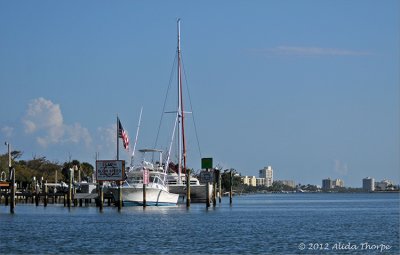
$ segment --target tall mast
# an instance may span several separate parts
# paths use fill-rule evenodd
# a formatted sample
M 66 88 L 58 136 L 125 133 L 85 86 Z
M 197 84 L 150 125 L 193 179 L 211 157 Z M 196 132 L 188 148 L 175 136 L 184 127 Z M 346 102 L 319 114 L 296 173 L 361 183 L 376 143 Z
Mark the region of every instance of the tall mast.
M 178 19 L 177 24 L 177 44 L 178 64 L 178 69 L 177 73 L 178 77 L 177 76 L 178 88 L 178 139 L 178 182 L 180 185 L 181 181 L 182 163 L 182 152 L 181 135 L 182 137 L 181 129 L 182 117 L 181 113 L 182 109 L 181 100 L 181 80 L 180 55 L 180 19 Z
M 179 125 L 178 132 L 178 149 L 179 153 L 178 158 L 178 183 L 181 183 L 182 163 L 182 156 L 183 154 L 184 169 L 186 169 L 186 148 L 185 144 L 184 121 L 184 113 L 183 102 L 182 81 L 181 60 L 180 37 L 180 19 L 178 19 L 177 24 L 177 32 L 178 36 L 177 41 L 178 63 L 178 71 L 177 75 L 178 75 L 177 79 L 178 83 L 178 121 Z

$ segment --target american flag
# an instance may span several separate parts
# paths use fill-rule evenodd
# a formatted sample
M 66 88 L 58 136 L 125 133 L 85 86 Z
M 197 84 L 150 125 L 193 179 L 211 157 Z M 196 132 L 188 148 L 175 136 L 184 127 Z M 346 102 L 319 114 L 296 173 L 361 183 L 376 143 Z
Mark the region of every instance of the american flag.
M 125 149 L 129 150 L 129 138 L 127 133 L 123 128 L 121 123 L 119 119 L 118 120 L 118 138 L 122 138 L 123 142 L 123 145 Z

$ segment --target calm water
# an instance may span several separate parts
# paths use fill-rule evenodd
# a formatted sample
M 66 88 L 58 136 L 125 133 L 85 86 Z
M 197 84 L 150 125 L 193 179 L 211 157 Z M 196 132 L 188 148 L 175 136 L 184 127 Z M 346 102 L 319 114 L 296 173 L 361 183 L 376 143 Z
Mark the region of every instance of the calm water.
M 8 206 L 0 205 L 0 254 L 14 254 L 23 253 L 40 254 L 47 253 L 56 254 L 63 253 L 122 254 L 189 253 L 236 254 L 240 253 L 271 254 L 335 254 L 339 253 L 358 254 L 399 254 L 400 202 L 399 194 L 269 194 L 234 197 L 233 206 L 229 206 L 227 197 L 214 208 L 206 209 L 204 204 L 194 204 L 187 210 L 185 206 L 169 207 L 125 207 L 119 213 L 115 207 L 105 207 L 101 214 L 96 207 L 79 207 L 68 210 L 61 205 L 50 205 L 46 208 L 29 204 L 17 204 L 15 215 L 10 215 Z

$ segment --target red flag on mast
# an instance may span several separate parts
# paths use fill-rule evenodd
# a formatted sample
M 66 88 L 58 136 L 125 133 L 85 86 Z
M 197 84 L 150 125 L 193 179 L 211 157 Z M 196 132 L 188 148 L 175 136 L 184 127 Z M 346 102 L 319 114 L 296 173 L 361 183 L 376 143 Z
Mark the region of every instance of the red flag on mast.
M 129 138 L 127 132 L 124 130 L 120 121 L 118 117 L 118 138 L 122 138 L 123 142 L 123 145 L 125 149 L 129 150 Z

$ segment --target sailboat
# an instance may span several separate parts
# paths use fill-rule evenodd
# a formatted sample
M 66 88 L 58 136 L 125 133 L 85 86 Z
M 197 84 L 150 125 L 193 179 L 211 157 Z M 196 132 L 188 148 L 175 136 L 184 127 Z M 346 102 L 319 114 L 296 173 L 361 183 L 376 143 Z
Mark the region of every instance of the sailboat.
M 122 192 L 122 198 L 124 205 L 140 205 L 144 204 L 143 193 L 143 185 L 145 185 L 146 191 L 146 205 L 172 205 L 178 203 L 179 196 L 186 197 L 186 182 L 189 178 L 191 190 L 191 202 L 201 202 L 206 201 L 207 193 L 207 188 L 206 184 L 201 184 L 195 176 L 186 176 L 186 159 L 185 120 L 185 112 L 183 108 L 181 56 L 180 41 L 180 22 L 179 18 L 177 22 L 178 36 L 178 45 L 177 49 L 178 61 L 178 103 L 177 110 L 169 113 L 175 113 L 176 115 L 171 141 L 165 162 L 163 162 L 162 155 L 162 150 L 154 149 L 143 149 L 138 151 L 142 153 L 142 159 L 139 165 L 135 166 L 131 165 L 127 170 L 126 178 L 121 188 Z M 171 154 L 172 146 L 175 135 L 175 131 L 177 131 L 178 157 L 177 165 L 171 162 Z M 159 160 L 154 162 L 153 160 L 150 161 L 146 158 L 146 154 L 152 154 L 154 159 L 154 153 L 159 153 Z M 118 194 L 116 188 L 112 195 L 118 200 Z M 212 186 L 209 184 L 208 195 L 210 196 L 212 192 Z M 136 145 L 137 136 L 136 134 L 135 147 Z M 134 147 L 133 153 L 136 151 Z
M 192 175 L 186 176 L 187 168 L 185 129 L 185 113 L 183 105 L 183 89 L 182 78 L 181 47 L 180 43 L 181 39 L 180 32 L 180 19 L 177 20 L 177 67 L 177 76 L 178 98 L 178 104 L 176 113 L 176 117 L 174 129 L 172 137 L 174 137 L 176 125 L 178 124 L 177 132 L 178 154 L 178 160 L 177 164 L 173 164 L 170 160 L 171 150 L 173 138 L 172 138 L 167 159 L 165 164 L 165 168 L 168 173 L 168 182 L 169 190 L 174 193 L 177 193 L 184 197 L 187 195 L 187 187 L 186 182 L 190 181 L 190 200 L 193 202 L 202 202 L 206 201 L 207 195 L 207 184 L 201 184 L 195 176 Z M 208 196 L 211 196 L 212 192 L 212 185 L 209 184 L 208 192 Z
M 138 151 L 142 154 L 142 158 L 139 164 L 135 166 L 133 163 L 133 154 L 132 159 L 131 166 L 126 169 L 126 176 L 120 188 L 121 189 L 122 201 L 125 206 L 134 205 L 157 206 L 166 206 L 177 205 L 179 197 L 179 194 L 170 193 L 167 184 L 167 173 L 162 164 L 162 151 L 154 149 L 142 149 Z M 119 191 L 117 185 L 110 188 L 116 202 L 119 200 Z M 149 161 L 146 157 L 147 154 L 152 154 L 152 158 L 154 158 L 154 154 L 159 154 L 159 161 L 154 162 Z M 118 118 L 118 130 L 122 130 L 121 133 L 124 133 L 122 126 Z M 118 157 L 118 151 L 119 145 L 117 141 L 117 157 Z M 137 139 L 137 134 L 136 136 L 134 150 L 135 150 Z M 126 139 L 121 136 L 117 135 L 117 140 L 121 137 Z M 140 114 L 139 123 L 140 124 L 141 115 Z M 124 141 L 124 146 L 128 145 Z

